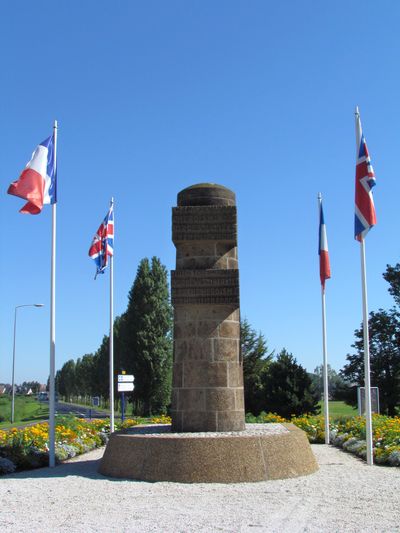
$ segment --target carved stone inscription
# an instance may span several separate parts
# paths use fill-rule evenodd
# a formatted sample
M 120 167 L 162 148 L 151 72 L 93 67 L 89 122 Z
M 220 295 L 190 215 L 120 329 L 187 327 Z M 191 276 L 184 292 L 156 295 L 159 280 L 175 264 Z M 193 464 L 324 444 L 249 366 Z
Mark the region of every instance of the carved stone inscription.
M 237 240 L 236 206 L 197 206 L 195 207 L 179 207 L 173 208 L 173 215 L 172 219 L 173 235 L 172 239 L 174 243 L 193 240 L 199 241 L 204 240 L 229 241 L 236 244 Z
M 193 270 L 171 271 L 171 278 L 172 300 L 173 305 L 186 304 L 227 304 L 239 306 L 239 270 Z

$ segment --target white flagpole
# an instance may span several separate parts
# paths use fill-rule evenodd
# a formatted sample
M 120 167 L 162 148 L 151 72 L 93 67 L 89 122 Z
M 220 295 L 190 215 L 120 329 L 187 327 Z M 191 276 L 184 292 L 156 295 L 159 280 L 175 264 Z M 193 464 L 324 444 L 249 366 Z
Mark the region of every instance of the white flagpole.
M 109 376 L 110 398 L 110 433 L 114 432 L 114 363 L 113 330 L 113 254 L 110 258 L 110 323 L 109 346 Z M 110 205 L 112 208 L 115 200 L 111 198 Z M 113 212 L 114 222 L 114 237 L 115 235 L 115 217 Z
M 362 283 L 363 315 L 363 329 L 364 351 L 365 390 L 365 408 L 366 430 L 367 456 L 367 465 L 373 465 L 373 450 L 372 427 L 371 395 L 370 374 L 370 363 L 369 342 L 368 319 L 367 289 L 366 276 L 365 245 L 364 238 L 361 236 L 360 246 L 361 244 L 361 261 Z
M 325 437 L 325 444 L 330 444 L 329 434 L 330 430 L 329 423 L 329 402 L 328 379 L 327 349 L 326 332 L 326 319 L 325 296 L 325 291 L 323 286 L 321 286 L 322 310 L 322 322 L 323 344 L 323 379 L 324 401 L 324 415 Z
M 49 466 L 54 468 L 55 464 L 55 305 L 56 301 L 55 294 L 56 266 L 56 209 L 57 203 L 52 203 L 52 234 L 51 257 L 51 279 L 50 302 L 50 368 L 49 391 Z M 55 120 L 53 129 L 54 133 L 54 168 L 55 174 L 57 177 L 57 131 L 58 127 L 57 120 Z
M 323 351 L 323 380 L 324 402 L 324 416 L 325 438 L 325 444 L 329 444 L 330 441 L 329 436 L 330 429 L 329 424 L 329 401 L 328 378 L 327 350 L 326 327 L 326 315 L 325 294 L 325 290 L 323 285 L 321 283 L 321 292 L 322 314 L 322 329 Z M 320 214 L 322 201 L 322 196 L 319 192 L 318 197 L 319 214 Z

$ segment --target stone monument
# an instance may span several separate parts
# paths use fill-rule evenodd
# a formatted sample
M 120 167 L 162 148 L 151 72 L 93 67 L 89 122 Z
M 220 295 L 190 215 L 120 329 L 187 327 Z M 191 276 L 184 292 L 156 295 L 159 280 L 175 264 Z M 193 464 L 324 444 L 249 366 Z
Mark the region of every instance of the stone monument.
M 173 366 L 172 425 L 138 426 L 111 435 L 99 468 L 100 473 L 114 477 L 151 481 L 202 482 L 247 482 L 294 477 L 313 473 L 318 467 L 305 434 L 292 424 L 245 424 L 243 394 L 243 373 L 240 346 L 239 282 L 237 244 L 237 222 L 235 194 L 223 186 L 206 183 L 186 188 L 178 194 L 178 206 L 173 209 L 173 241 L 176 247 L 176 270 L 171 272 L 172 301 L 174 308 L 174 361 Z
M 241 431 L 245 428 L 244 413 L 243 372 L 240 348 L 239 281 L 237 246 L 237 219 L 235 194 L 227 188 L 213 184 L 199 184 L 185 189 L 178 194 L 178 207 L 173 208 L 172 223 L 172 238 L 176 248 L 176 270 L 171 271 L 171 288 L 174 311 L 174 352 L 172 408 L 172 430 L 179 432 L 218 431 Z

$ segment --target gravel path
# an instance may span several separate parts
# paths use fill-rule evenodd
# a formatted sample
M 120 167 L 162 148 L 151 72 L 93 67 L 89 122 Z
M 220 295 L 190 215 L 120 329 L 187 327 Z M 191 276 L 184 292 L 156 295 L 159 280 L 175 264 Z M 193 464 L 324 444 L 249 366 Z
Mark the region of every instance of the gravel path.
M 400 532 L 400 468 L 380 467 L 369 467 L 358 459 L 335 448 L 323 445 L 312 445 L 321 470 L 312 475 L 293 479 L 244 484 L 183 484 L 162 482 L 156 483 L 139 482 L 106 478 L 97 473 L 98 462 L 104 450 L 100 449 L 74 459 L 53 469 L 45 468 L 0 478 L 0 532 L 67 532 L 71 533 L 126 532 L 264 532 Z

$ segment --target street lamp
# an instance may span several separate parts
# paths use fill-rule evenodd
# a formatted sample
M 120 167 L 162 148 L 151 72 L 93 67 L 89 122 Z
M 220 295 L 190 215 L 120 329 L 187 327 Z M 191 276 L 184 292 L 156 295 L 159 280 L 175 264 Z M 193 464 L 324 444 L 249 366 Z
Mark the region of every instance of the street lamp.
M 15 307 L 14 324 L 14 331 L 13 352 L 12 375 L 12 395 L 11 418 L 11 423 L 14 423 L 14 418 L 15 396 L 15 387 L 14 383 L 15 383 L 14 379 L 15 373 L 15 358 L 16 336 L 16 331 L 17 313 L 17 309 L 21 307 L 29 307 L 27 306 L 36 307 L 43 307 L 45 304 L 22 304 L 24 305 L 19 305 Z

